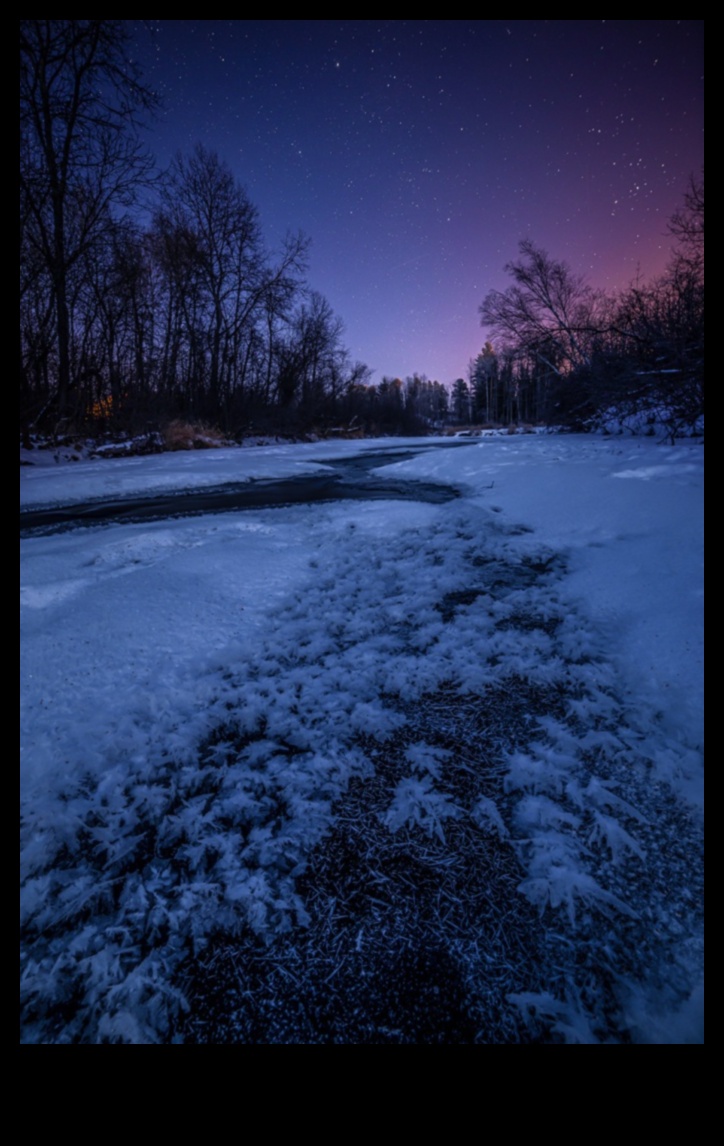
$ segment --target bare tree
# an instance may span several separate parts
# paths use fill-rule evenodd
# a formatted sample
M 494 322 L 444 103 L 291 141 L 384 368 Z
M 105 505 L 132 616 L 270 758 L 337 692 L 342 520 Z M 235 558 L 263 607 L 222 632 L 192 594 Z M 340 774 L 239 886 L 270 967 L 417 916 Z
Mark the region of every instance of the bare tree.
M 150 175 L 152 161 L 138 140 L 139 115 L 153 107 L 154 99 L 128 60 L 128 35 L 123 21 L 21 20 L 20 27 L 21 161 L 20 173 L 22 234 L 26 250 L 33 251 L 47 274 L 55 312 L 58 410 L 67 410 L 71 379 L 71 352 L 70 277 L 82 256 L 90 249 L 111 216 L 110 209 L 129 204 L 143 179 Z
M 669 231 L 677 241 L 677 249 L 674 262 L 684 263 L 686 269 L 703 279 L 704 271 L 704 179 L 699 180 L 691 175 L 683 206 L 674 212 L 669 222 Z
M 169 300 L 179 310 L 190 349 L 190 383 L 195 406 L 201 400 L 209 417 L 228 417 L 232 396 L 243 394 L 251 367 L 261 374 L 260 385 L 269 392 L 270 368 L 264 366 L 264 350 L 271 347 L 276 325 L 289 314 L 300 283 L 308 243 L 302 236 L 289 236 L 277 261 L 272 263 L 263 246 L 258 212 L 226 163 L 215 153 L 198 144 L 189 157 L 178 155 L 162 195 L 163 207 L 155 219 L 154 232 L 168 282 Z
M 556 260 L 529 240 L 523 240 L 519 247 L 521 258 L 505 267 L 515 284 L 502 292 L 490 291 L 479 308 L 481 323 L 505 348 L 531 355 L 547 366 L 552 373 L 561 376 L 590 363 L 591 338 L 596 332 L 596 311 L 599 300 L 597 295 L 580 276 L 574 274 L 565 262 Z

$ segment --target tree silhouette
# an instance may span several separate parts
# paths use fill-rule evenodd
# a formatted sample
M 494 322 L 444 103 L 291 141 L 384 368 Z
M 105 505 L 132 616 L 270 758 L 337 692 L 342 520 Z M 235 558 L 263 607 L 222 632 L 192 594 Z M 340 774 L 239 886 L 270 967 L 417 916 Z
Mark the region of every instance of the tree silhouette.
M 21 203 L 21 239 L 26 256 L 34 259 L 46 278 L 54 309 L 57 408 L 61 414 L 67 411 L 72 379 L 71 344 L 71 276 L 77 272 L 79 260 L 96 243 L 112 217 L 111 209 L 130 204 L 143 180 L 151 175 L 152 162 L 139 140 L 140 116 L 154 107 L 155 99 L 128 60 L 128 35 L 123 21 L 21 20 L 20 27 L 21 156 L 20 173 Z

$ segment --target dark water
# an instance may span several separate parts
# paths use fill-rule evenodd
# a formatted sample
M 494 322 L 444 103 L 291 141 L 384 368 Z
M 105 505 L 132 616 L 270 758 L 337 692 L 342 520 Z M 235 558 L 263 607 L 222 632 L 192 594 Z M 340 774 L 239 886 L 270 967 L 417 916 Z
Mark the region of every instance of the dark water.
M 374 476 L 369 473 L 374 468 L 415 457 L 421 450 L 377 451 L 357 457 L 333 460 L 316 458 L 329 469 L 325 473 L 272 480 L 254 480 L 215 487 L 118 500 L 95 500 L 66 506 L 20 511 L 21 537 L 37 533 L 48 534 L 100 523 L 136 523 L 185 516 L 346 500 L 367 500 L 388 499 L 443 503 L 458 497 L 460 491 L 448 485 Z M 423 448 L 460 448 L 447 443 Z

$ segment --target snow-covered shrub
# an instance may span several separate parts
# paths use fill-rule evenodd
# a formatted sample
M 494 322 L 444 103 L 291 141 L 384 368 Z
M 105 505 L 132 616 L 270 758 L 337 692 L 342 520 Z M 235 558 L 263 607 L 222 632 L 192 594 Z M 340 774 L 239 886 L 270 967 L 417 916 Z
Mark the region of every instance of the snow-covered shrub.
M 507 840 L 510 836 L 510 832 L 504 822 L 495 802 L 488 797 L 480 796 L 472 810 L 472 817 L 480 829 L 487 834 L 495 835 L 501 840 Z
M 592 1015 L 585 1010 L 580 998 L 580 993 L 573 989 L 571 997 L 561 1000 L 546 992 L 537 993 L 533 992 L 510 993 L 507 999 L 519 1009 L 528 1024 L 547 1027 L 565 1042 L 580 1045 L 588 1045 L 599 1044 L 601 1040 L 595 1033 Z
M 452 754 L 448 751 L 439 747 L 423 742 L 416 742 L 406 747 L 404 755 L 407 761 L 416 773 L 423 775 L 427 772 L 434 780 L 440 780 L 443 764 L 449 760 Z
M 395 790 L 393 800 L 384 818 L 385 823 L 392 833 L 403 827 L 417 826 L 430 836 L 434 835 L 445 844 L 443 825 L 445 819 L 458 817 L 461 811 L 446 795 L 435 791 L 431 775 L 407 777 L 400 781 Z

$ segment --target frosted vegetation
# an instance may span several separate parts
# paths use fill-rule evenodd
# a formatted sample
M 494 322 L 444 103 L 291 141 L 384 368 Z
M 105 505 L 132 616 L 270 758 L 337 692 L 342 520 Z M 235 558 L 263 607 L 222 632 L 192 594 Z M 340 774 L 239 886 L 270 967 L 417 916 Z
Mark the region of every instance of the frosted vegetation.
M 646 573 L 660 564 L 666 513 L 675 533 L 698 500 L 701 449 L 536 439 L 425 453 L 395 469 L 413 476 L 454 475 L 468 495 L 450 506 L 371 505 L 273 511 L 27 539 L 23 544 L 25 739 L 22 830 L 23 1040 L 30 1042 L 702 1042 L 702 843 L 697 671 L 653 664 L 649 622 L 665 598 Z M 230 611 L 229 571 L 259 553 L 254 532 L 300 539 L 287 583 L 235 594 L 248 612 Z M 131 600 L 140 610 L 142 626 L 174 606 L 179 647 L 201 585 L 209 600 L 206 653 L 201 619 L 189 621 L 186 656 L 165 652 L 133 669 Z M 76 627 L 66 646 L 68 676 L 88 676 L 85 698 L 58 682 L 56 697 L 43 693 L 44 617 L 54 610 Z M 668 566 L 687 626 L 698 557 Z M 634 522 L 640 542 L 637 566 L 621 560 Z M 613 534 L 601 503 L 617 497 L 620 528 Z M 34 483 L 30 501 L 52 500 L 50 479 Z M 588 518 L 576 515 L 576 499 L 596 487 Z M 606 575 L 614 554 L 622 579 L 612 597 Z M 188 560 L 195 545 L 206 558 L 206 582 Z M 528 525 L 511 467 L 528 488 Z M 118 597 L 141 570 L 143 594 Z M 214 620 L 214 581 L 227 623 Z M 227 451 L 237 475 L 245 451 Z M 114 667 L 113 641 L 127 653 Z M 114 620 L 99 630 L 102 607 Z M 176 656 L 175 676 L 161 665 Z

